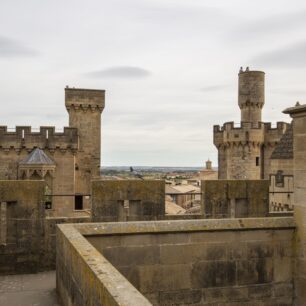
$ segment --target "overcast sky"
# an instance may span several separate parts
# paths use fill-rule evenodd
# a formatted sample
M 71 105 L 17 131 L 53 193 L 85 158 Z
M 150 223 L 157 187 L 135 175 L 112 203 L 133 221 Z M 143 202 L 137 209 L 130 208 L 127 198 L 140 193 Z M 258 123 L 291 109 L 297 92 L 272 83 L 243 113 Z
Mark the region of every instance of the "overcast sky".
M 254 1 L 236 0 L 74 0 L 0 0 L 0 93 L 1 113 L 0 124 L 12 127 L 19 125 L 53 125 L 59 128 L 68 125 L 68 117 L 64 105 L 64 86 L 106 89 L 106 106 L 102 116 L 102 165 L 202 166 L 208 157 L 217 165 L 217 151 L 213 144 L 213 125 L 229 121 L 239 122 L 240 114 L 237 102 L 238 71 L 240 66 L 266 71 L 266 103 L 263 113 L 264 121 L 289 121 L 288 117 L 280 113 L 284 108 L 294 105 L 296 101 L 306 102 L 306 0 L 260 0 Z

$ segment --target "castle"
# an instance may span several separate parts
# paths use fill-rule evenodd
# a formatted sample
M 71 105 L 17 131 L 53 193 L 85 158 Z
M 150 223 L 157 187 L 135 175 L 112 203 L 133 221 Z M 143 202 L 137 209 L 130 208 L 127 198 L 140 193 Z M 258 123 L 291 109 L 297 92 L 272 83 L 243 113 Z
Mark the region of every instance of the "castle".
M 219 177 L 224 180 L 201 180 L 201 214 L 165 215 L 165 180 L 94 180 L 99 177 L 100 155 L 100 123 L 104 102 L 104 91 L 65 88 L 66 105 L 69 115 L 69 127 L 65 128 L 63 133 L 56 133 L 52 127 L 41 127 L 39 133 L 32 133 L 30 127 L 17 127 L 15 132 L 9 132 L 5 126 L 0 129 L 1 165 L 0 190 L 0 275 L 35 272 L 52 269 L 56 268 L 56 289 L 61 305 L 113 305 L 142 306 L 175 305 L 266 306 L 271 305 L 304 306 L 306 298 L 306 269 L 305 256 L 306 248 L 305 205 L 306 191 L 305 145 L 306 137 L 306 105 L 299 105 L 285 110 L 293 119 L 292 125 L 280 122 L 275 130 L 269 124 L 261 122 L 261 111 L 264 101 L 263 95 L 264 73 L 246 70 L 239 73 L 239 104 L 241 108 L 241 128 L 235 128 L 233 122 L 214 129 L 215 143 L 219 149 Z M 286 176 L 290 172 L 296 179 L 293 190 L 294 213 L 272 214 L 268 211 L 269 181 L 260 179 L 270 175 L 279 189 L 286 185 Z M 91 215 L 78 213 L 85 210 L 84 204 L 91 208 Z M 7 285 L 10 295 L 15 289 Z M 54 216 L 46 213 L 54 210 Z M 209 161 L 206 168 L 212 168 Z
M 247 67 L 245 71 L 241 68 L 239 74 L 238 97 L 238 104 L 241 111 L 241 123 L 237 128 L 233 122 L 227 122 L 221 127 L 217 125 L 214 128 L 214 144 L 218 150 L 219 179 L 268 179 L 271 172 L 271 165 L 270 160 L 273 152 L 289 125 L 284 122 L 277 122 L 276 128 L 271 128 L 271 123 L 266 123 L 262 122 L 262 111 L 265 101 L 265 73 L 261 71 L 251 71 Z
M 90 180 L 100 176 L 101 116 L 105 103 L 105 90 L 80 89 L 65 87 L 65 104 L 69 117 L 69 127 L 64 127 L 63 133 L 56 133 L 54 126 L 41 126 L 39 132 L 33 132 L 30 126 L 17 126 L 16 131 L 12 132 L 5 126 L 0 126 L 0 180 L 44 179 L 47 184 L 46 194 L 50 196 L 46 201 L 46 209 L 51 216 L 77 216 L 90 209 Z

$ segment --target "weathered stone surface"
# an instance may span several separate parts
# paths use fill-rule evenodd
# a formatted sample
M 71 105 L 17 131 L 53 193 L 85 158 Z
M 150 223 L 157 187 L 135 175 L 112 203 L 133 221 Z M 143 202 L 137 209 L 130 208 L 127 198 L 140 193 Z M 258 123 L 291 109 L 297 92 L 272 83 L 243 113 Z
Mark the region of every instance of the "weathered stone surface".
M 292 243 L 294 226 L 292 218 L 249 218 L 245 219 L 229 219 L 205 220 L 101 223 L 66 225 L 60 225 L 58 233 L 61 238 L 57 240 L 59 276 L 58 291 L 64 299 L 75 305 L 76 301 L 71 301 L 71 296 L 75 290 L 80 290 L 80 300 L 87 296 L 86 281 L 70 286 L 71 279 L 88 279 L 80 267 L 87 266 L 94 275 L 110 276 L 109 263 L 116 267 L 111 273 L 113 280 L 118 278 L 118 271 L 154 305 L 216 305 L 221 306 L 236 305 L 240 306 L 251 305 L 287 305 L 292 299 L 293 278 L 292 269 L 292 254 L 284 255 L 288 246 Z M 107 286 L 109 282 L 104 283 L 107 278 L 99 278 L 102 286 Z M 121 290 L 115 298 L 128 292 Z M 286 267 L 276 272 L 279 266 Z M 97 301 L 92 305 L 100 305 Z M 79 289 L 72 289 L 77 285 Z M 125 286 L 120 281 L 120 286 Z
M 305 156 L 306 126 L 306 105 L 304 104 L 284 110 L 284 113 L 289 114 L 293 119 L 293 153 L 294 185 L 294 215 L 297 225 L 297 229 L 295 243 L 296 258 L 295 267 L 295 280 L 294 284 L 295 290 L 295 305 L 300 306 L 304 305 L 306 300 L 306 263 L 305 259 L 306 249 L 306 228 L 305 224 L 306 206 L 305 197 L 306 199 L 306 187 L 305 183 L 306 179 L 306 169 L 305 165 L 306 160 Z M 279 271 L 280 275 L 278 275 L 282 280 L 285 276 L 286 270 L 282 271 Z
M 91 246 L 87 241 L 78 231 L 76 231 L 73 225 L 60 225 L 57 234 L 57 291 L 60 297 L 61 301 L 64 305 L 85 305 L 85 300 L 89 305 L 110 306 L 117 306 L 121 305 L 132 306 L 142 306 L 151 305 L 148 300 L 139 293 L 93 246 Z
M 202 200 L 201 198 L 202 210 L 205 218 L 236 218 L 259 217 L 268 216 L 269 210 L 269 180 L 219 180 L 211 181 L 207 180 L 201 182 Z
M 45 215 L 44 204 L 44 191 L 45 183 L 42 181 L 14 181 L 0 181 L 0 202 L 2 207 L 0 225 L 1 230 L 0 261 L 0 274 L 29 273 L 39 271 L 43 249 L 44 236 L 43 220 Z M 2 209 L 5 204 L 5 210 Z
M 162 180 L 98 180 L 92 182 L 92 218 L 94 222 L 102 221 L 106 222 L 113 221 L 146 220 L 153 220 L 162 219 L 165 214 L 165 182 Z M 125 210 L 124 203 L 129 204 Z

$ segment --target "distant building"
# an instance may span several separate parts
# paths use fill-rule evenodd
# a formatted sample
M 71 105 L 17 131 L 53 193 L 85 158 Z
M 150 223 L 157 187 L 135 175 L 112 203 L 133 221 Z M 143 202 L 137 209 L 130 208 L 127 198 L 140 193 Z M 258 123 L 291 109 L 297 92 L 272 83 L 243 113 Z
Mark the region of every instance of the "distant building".
M 280 211 L 292 211 L 294 199 L 293 198 L 294 182 L 293 171 L 294 173 L 293 164 L 293 132 L 292 125 L 290 125 L 286 132 L 282 137 L 280 141 L 273 152 L 271 156 L 271 165 L 270 184 L 269 199 L 270 210 L 275 212 Z
M 187 209 L 191 207 L 198 202 L 200 202 L 201 198 L 200 191 L 201 193 L 200 187 L 192 185 L 170 185 L 166 184 L 166 189 L 165 189 L 167 197 L 168 196 L 170 196 L 171 200 L 176 204 L 184 208 L 185 209 Z
M 198 175 L 198 179 L 201 181 L 202 180 L 213 180 L 218 179 L 218 171 L 214 169 L 213 170 L 212 163 L 209 159 L 206 162 L 206 167 L 200 171 Z

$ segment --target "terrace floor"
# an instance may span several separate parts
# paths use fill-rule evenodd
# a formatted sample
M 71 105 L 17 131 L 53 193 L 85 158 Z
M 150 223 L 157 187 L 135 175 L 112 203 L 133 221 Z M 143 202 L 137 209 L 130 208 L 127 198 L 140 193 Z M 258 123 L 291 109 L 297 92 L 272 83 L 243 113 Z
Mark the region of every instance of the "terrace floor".
M 60 306 L 57 297 L 55 289 L 56 283 L 56 275 L 54 270 L 49 272 L 44 272 L 36 274 L 16 275 L 0 276 L 0 305 L 21 306 Z

